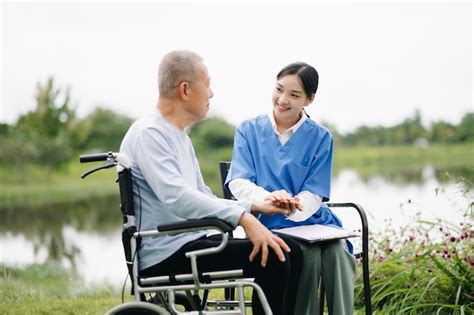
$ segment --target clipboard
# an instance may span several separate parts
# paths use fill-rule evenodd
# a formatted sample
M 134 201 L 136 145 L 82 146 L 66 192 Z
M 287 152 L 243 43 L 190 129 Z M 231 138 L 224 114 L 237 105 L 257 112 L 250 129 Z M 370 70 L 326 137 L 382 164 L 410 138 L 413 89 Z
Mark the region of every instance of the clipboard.
M 287 235 L 306 242 L 311 243 L 333 240 L 350 238 L 362 236 L 360 232 L 351 231 L 339 228 L 317 224 L 313 224 L 311 225 L 305 225 L 293 227 L 272 230 L 273 233 Z

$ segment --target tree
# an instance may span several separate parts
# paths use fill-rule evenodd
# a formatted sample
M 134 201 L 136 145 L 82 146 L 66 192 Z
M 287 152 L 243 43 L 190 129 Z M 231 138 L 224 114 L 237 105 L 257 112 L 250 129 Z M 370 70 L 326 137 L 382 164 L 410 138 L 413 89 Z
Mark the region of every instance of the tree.
M 129 117 L 118 114 L 110 110 L 101 108 L 97 108 L 85 118 L 74 125 L 71 136 L 73 150 L 82 151 L 86 150 L 93 151 L 118 151 L 123 137 L 130 126 L 133 120 Z
M 1 163 L 13 172 L 10 173 L 19 175 L 19 181 L 23 183 L 26 182 L 27 169 L 31 161 L 35 160 L 38 155 L 37 152 L 37 147 L 33 144 L 34 143 L 17 132 L 15 132 L 6 137 L 7 136 L 0 137 L 0 159 Z
M 464 115 L 459 126 L 458 127 L 456 133 L 456 137 L 458 141 L 463 142 L 474 141 L 474 112 L 471 112 Z
M 0 123 L 0 136 L 7 136 L 11 127 L 9 124 L 4 123 Z
M 24 139 L 24 144 L 34 148 L 31 162 L 45 166 L 49 172 L 63 164 L 70 157 L 69 133 L 71 124 L 75 118 L 75 113 L 70 107 L 70 94 L 68 89 L 64 92 L 54 87 L 54 81 L 51 76 L 44 85 L 37 83 L 36 107 L 34 111 L 31 111 L 20 117 L 14 129 L 14 131 L 19 139 Z
M 430 133 L 429 140 L 434 143 L 439 142 L 447 143 L 455 141 L 456 135 L 456 127 L 453 125 L 447 122 L 442 121 L 438 121 L 431 124 L 431 128 Z
M 190 136 L 197 149 L 204 148 L 209 148 L 216 149 L 226 147 L 232 148 L 234 135 L 234 131 L 235 127 L 224 120 L 224 119 L 216 117 L 212 117 L 204 120 L 192 126 L 190 132 Z

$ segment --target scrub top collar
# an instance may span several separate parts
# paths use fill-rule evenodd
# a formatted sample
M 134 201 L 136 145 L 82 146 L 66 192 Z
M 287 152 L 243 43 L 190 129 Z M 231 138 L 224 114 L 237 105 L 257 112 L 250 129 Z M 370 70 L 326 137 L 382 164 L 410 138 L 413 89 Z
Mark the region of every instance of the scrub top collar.
M 278 136 L 279 138 L 285 135 L 288 140 L 294 133 L 295 133 L 304 122 L 308 119 L 304 112 L 302 110 L 300 120 L 294 125 L 288 129 L 282 134 L 281 135 L 279 131 L 278 133 L 276 122 L 274 118 L 273 112 L 269 113 L 268 116 L 274 131 Z

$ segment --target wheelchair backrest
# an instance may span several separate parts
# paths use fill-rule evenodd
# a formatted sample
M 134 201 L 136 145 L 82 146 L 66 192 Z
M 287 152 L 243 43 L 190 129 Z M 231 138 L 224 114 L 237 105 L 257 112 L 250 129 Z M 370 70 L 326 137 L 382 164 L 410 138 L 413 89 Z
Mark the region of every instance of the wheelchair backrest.
M 124 228 L 127 228 L 130 224 L 134 224 L 135 212 L 134 208 L 133 187 L 133 179 L 131 169 L 123 168 L 119 168 L 118 173 L 118 178 L 120 193 L 120 198 L 121 202 L 120 206 L 123 217 Z
M 220 161 L 219 164 L 220 169 L 221 181 L 223 191 L 223 195 L 225 199 L 235 199 L 228 187 L 225 184 L 226 178 L 231 165 L 231 162 L 227 161 Z

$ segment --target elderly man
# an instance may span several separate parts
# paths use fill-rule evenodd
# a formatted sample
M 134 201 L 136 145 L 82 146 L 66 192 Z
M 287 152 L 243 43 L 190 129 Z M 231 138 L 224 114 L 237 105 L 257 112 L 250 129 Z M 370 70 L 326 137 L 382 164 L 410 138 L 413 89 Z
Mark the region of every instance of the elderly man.
M 231 239 L 225 249 L 219 254 L 199 257 L 198 264 L 201 271 L 236 269 L 243 269 L 246 276 L 254 277 L 265 293 L 274 314 L 287 314 L 293 312 L 296 296 L 296 289 L 302 262 L 300 247 L 290 239 L 283 239 L 273 234 L 258 221 L 249 211 L 256 211 L 271 214 L 279 213 L 288 214 L 289 210 L 275 207 L 268 201 L 251 203 L 230 201 L 216 198 L 204 183 L 191 141 L 184 130 L 188 126 L 203 119 L 207 114 L 213 93 L 211 89 L 209 75 L 201 57 L 191 51 L 174 51 L 167 54 L 160 64 L 158 77 L 159 85 L 159 98 L 154 113 L 135 122 L 124 137 L 120 150 L 131 158 L 134 179 L 134 198 L 137 220 L 141 229 L 153 229 L 158 225 L 193 219 L 213 217 L 223 219 L 234 226 L 241 225 L 247 234 L 248 239 Z M 190 271 L 189 260 L 183 255 L 187 251 L 214 246 L 220 242 L 213 237 L 207 237 L 205 232 L 188 232 L 175 235 L 159 236 L 143 239 L 139 249 L 141 274 L 147 276 Z M 262 313 L 261 305 L 254 294 L 253 303 L 254 314 Z

